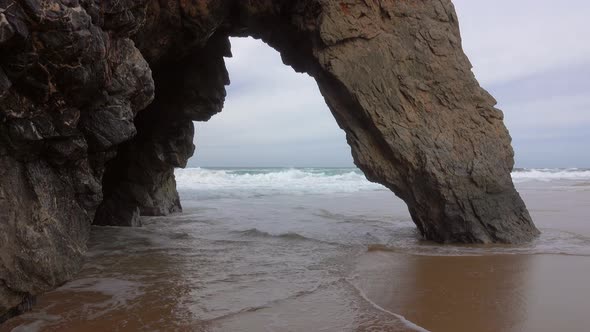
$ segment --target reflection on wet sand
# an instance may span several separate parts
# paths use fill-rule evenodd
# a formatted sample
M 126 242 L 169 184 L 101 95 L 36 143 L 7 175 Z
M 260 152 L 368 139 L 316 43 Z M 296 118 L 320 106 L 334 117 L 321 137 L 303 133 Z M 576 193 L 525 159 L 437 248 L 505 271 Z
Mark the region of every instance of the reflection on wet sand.
M 260 286 L 260 273 L 251 273 L 245 268 L 220 274 L 212 268 L 212 262 L 203 260 L 188 249 L 183 254 L 176 249 L 157 247 L 153 239 L 124 233 L 137 232 L 137 230 L 113 229 L 102 229 L 94 234 L 92 255 L 78 278 L 62 287 L 41 297 L 34 311 L 16 318 L 1 326 L 0 331 L 90 331 L 261 331 L 265 330 L 286 331 L 380 331 L 399 332 L 417 331 L 396 316 L 377 309 L 361 297 L 355 288 L 337 273 L 311 279 L 312 287 L 301 291 L 294 291 L 278 283 L 275 287 Z M 319 260 L 311 269 L 323 270 L 329 263 Z M 273 270 L 280 279 L 277 263 L 273 263 Z M 264 266 L 269 265 L 261 258 L 258 264 Z M 233 254 L 226 252 L 222 256 L 228 258 Z M 209 242 L 206 247 L 213 248 Z M 289 273 L 297 272 L 291 268 Z
M 0 331 L 54 331 L 67 332 L 142 331 L 172 331 L 176 330 L 201 331 L 205 324 L 191 318 L 189 313 L 179 301 L 189 292 L 186 281 L 179 266 L 182 263 L 169 254 L 152 250 L 130 253 L 128 248 L 133 246 L 137 248 L 153 246 L 145 237 L 123 237 L 124 230 L 114 228 L 102 230 L 93 234 L 90 245 L 97 248 L 95 254 L 85 266 L 77 279 L 56 290 L 41 296 L 33 312 L 18 317 L 0 326 Z
M 584 277 L 590 272 L 590 258 L 581 256 L 533 255 L 443 256 L 402 255 L 390 252 L 373 251 L 361 256 L 355 281 L 371 300 L 388 310 L 400 313 L 419 325 L 432 331 L 466 332 L 477 331 L 503 332 L 534 331 L 587 331 L 587 309 L 590 305 L 590 290 Z
M 336 332 L 347 331 L 363 332 L 368 331 L 399 332 L 422 331 L 405 322 L 400 321 L 398 317 L 377 309 L 359 296 L 357 290 L 344 280 L 340 279 L 320 287 L 315 291 L 298 297 L 276 302 L 271 306 L 227 317 L 212 323 L 210 331 L 332 331 Z

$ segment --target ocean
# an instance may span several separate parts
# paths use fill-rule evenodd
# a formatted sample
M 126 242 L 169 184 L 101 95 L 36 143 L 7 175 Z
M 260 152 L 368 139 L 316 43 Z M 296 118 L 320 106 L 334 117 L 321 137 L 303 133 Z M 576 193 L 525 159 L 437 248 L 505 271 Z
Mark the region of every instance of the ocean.
M 422 240 L 411 220 L 405 204 L 381 185 L 369 182 L 357 168 L 191 168 L 175 171 L 184 212 L 173 216 L 144 218 L 142 228 L 94 227 L 91 238 L 87 262 L 79 275 L 61 288 L 40 297 L 34 311 L 13 319 L 0 328 L 9 331 L 381 331 L 583 331 L 590 323 L 586 310 L 590 304 L 590 289 L 587 285 L 590 275 L 590 169 L 516 169 L 511 175 L 542 235 L 532 243 L 524 245 L 440 245 Z

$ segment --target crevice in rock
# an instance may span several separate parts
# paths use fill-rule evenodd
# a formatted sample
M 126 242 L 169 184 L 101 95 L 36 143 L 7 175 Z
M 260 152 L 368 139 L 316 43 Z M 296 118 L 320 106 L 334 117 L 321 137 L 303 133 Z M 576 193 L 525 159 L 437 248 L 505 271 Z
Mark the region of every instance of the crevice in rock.
M 103 180 L 103 191 L 104 199 L 98 210 L 94 221 L 94 225 L 137 226 L 141 225 L 140 215 L 147 216 L 160 216 L 182 211 L 174 175 L 174 167 L 184 167 L 194 151 L 193 139 L 194 133 L 193 121 L 206 121 L 214 114 L 221 111 L 225 97 L 225 86 L 229 81 L 223 58 L 229 51 L 229 44 L 226 34 L 217 34 L 211 38 L 205 47 L 195 49 L 183 58 L 170 63 L 162 63 L 154 70 L 154 79 L 156 83 L 156 98 L 152 104 L 135 118 L 134 125 L 138 133 L 133 139 L 119 146 L 117 156 L 106 165 L 106 171 Z

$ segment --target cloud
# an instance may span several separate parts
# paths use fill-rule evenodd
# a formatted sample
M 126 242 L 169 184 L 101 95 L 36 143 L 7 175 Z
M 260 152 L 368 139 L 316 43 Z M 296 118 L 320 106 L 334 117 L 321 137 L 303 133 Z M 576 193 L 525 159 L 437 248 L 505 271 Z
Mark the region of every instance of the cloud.
M 531 129 L 527 134 L 531 136 L 542 136 L 542 131 L 547 132 L 567 133 L 567 130 L 573 127 L 583 127 L 590 128 L 590 96 L 586 95 L 578 95 L 576 96 L 550 96 L 540 99 L 510 105 L 504 108 L 510 110 L 506 116 L 506 120 L 513 129 L 514 133 L 519 134 Z
M 309 75 L 297 73 L 291 68 L 283 64 L 279 53 L 260 41 L 249 38 L 231 38 L 233 57 L 225 60 L 231 80 L 224 110 L 206 123 L 197 123 L 196 128 L 197 152 L 192 164 L 209 166 L 352 166 L 352 158 L 343 132 L 338 126 L 319 91 L 316 83 Z
M 585 41 L 590 33 L 588 18 L 590 14 L 590 3 L 585 0 L 556 1 L 552 0 L 498 0 L 490 1 L 454 0 L 455 5 L 459 18 L 464 48 L 473 63 L 476 76 L 484 85 L 495 84 L 524 77 L 539 71 L 545 71 L 555 68 L 566 69 L 571 66 L 576 66 L 590 63 L 590 43 Z

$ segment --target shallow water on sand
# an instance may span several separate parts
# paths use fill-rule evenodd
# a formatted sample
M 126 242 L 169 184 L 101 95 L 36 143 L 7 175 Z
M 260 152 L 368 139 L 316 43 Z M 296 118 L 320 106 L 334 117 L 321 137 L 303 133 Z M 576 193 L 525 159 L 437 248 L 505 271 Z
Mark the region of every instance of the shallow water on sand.
M 177 174 L 185 212 L 178 215 L 145 219 L 143 228 L 94 228 L 86 264 L 77 278 L 58 289 L 40 297 L 34 311 L 13 319 L 0 327 L 2 331 L 430 331 L 586 331 L 590 321 L 587 309 L 590 305 L 590 178 L 514 179 L 537 225 L 543 233 L 534 243 L 523 246 L 440 246 L 420 240 L 404 204 L 383 188 L 367 182 L 356 172 L 335 169 L 328 171 L 267 171 L 245 170 L 241 173 L 203 169 L 200 174 Z

